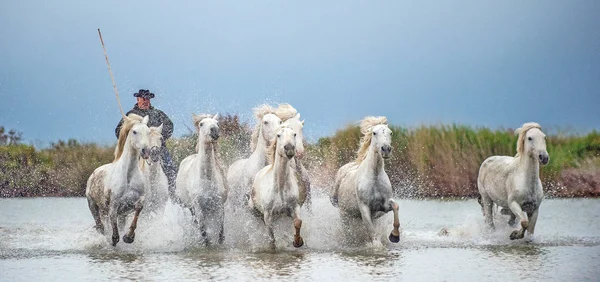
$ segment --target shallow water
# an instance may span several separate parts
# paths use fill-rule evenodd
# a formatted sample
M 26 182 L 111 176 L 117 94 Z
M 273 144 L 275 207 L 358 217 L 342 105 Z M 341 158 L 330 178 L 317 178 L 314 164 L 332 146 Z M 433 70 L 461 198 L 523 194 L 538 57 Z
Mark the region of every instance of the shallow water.
M 477 281 L 524 280 L 599 281 L 600 274 L 600 199 L 564 199 L 546 200 L 542 203 L 535 236 L 531 239 L 512 241 L 508 239 L 511 228 L 505 224 L 507 217 L 498 216 L 496 232 L 482 233 L 483 219 L 477 201 L 400 200 L 401 240 L 398 244 L 389 243 L 386 238 L 391 230 L 392 214 L 388 214 L 378 221 L 384 249 L 369 248 L 363 241 L 364 233 L 358 224 L 342 229 L 337 211 L 326 198 L 316 198 L 311 213 L 303 208 L 302 215 L 304 221 L 302 232 L 306 245 L 298 250 L 292 247 L 292 222 L 287 219 L 279 220 L 276 230 L 277 251 L 269 251 L 265 229 L 261 222 L 244 211 L 228 209 L 226 215 L 226 243 L 222 246 L 204 247 L 197 242 L 189 213 L 169 203 L 163 213 L 147 215 L 139 221 L 134 244 L 119 243 L 116 247 L 110 246 L 109 237 L 98 234 L 93 228 L 93 221 L 84 198 L 38 198 L 34 199 L 0 199 L 0 281 L 25 280 L 181 280 L 230 279 L 253 280 L 259 279 L 298 280 L 360 280 Z M 437 236 L 441 228 L 448 228 L 450 236 Z

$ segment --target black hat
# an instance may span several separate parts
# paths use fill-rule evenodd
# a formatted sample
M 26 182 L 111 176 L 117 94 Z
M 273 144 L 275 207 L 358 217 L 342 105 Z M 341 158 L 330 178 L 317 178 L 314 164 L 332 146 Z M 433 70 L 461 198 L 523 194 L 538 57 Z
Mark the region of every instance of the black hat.
M 138 92 L 133 94 L 134 97 L 140 97 L 150 99 L 155 97 L 155 94 L 150 92 L 149 90 L 140 89 Z

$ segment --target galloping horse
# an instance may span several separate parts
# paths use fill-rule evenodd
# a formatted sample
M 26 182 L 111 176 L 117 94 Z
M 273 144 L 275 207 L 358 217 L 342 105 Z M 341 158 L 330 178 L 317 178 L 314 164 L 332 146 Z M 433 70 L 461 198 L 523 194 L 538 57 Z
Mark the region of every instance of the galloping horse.
M 486 223 L 490 229 L 494 229 L 493 216 L 493 203 L 502 208 L 502 212 L 511 214 L 511 223 L 514 223 L 515 217 L 519 218 L 522 229 L 513 231 L 510 235 L 511 240 L 523 238 L 526 231 L 533 236 L 537 219 L 539 207 L 543 199 L 542 183 L 539 177 L 540 164 L 545 165 L 549 162 L 549 156 L 546 147 L 546 135 L 542 132 L 539 124 L 531 122 L 524 124 L 514 132 L 518 134 L 517 149 L 516 157 L 502 156 L 493 156 L 486 159 L 482 164 L 480 168 L 477 181 Z
M 300 120 L 300 115 L 295 108 L 294 108 L 289 104 L 283 103 L 285 104 L 280 104 L 276 110 L 276 114 L 283 122 L 283 126 L 290 127 L 296 134 L 296 153 L 291 161 L 292 169 L 296 172 L 299 183 L 300 195 L 299 195 L 301 203 L 306 203 L 306 207 L 310 209 L 311 200 L 310 185 L 310 181 L 308 173 L 301 161 L 304 156 L 304 148 L 303 141 L 304 143 L 303 132 L 304 120 Z
M 161 161 L 162 131 L 162 124 L 158 127 L 150 127 L 150 139 L 149 139 L 151 151 L 150 152 L 150 161 L 148 166 L 144 166 L 145 170 L 148 175 L 150 183 L 150 188 L 145 197 L 146 202 L 145 205 L 145 209 L 149 211 L 158 211 L 163 210 L 168 199 L 168 180 L 162 168 Z
M 89 207 L 96 223 L 96 229 L 104 235 L 103 217 L 107 215 L 110 220 L 113 232 L 112 237 L 113 247 L 119 242 L 119 225 L 124 225 L 125 216 L 135 210 L 134 217 L 128 233 L 123 236 L 123 241 L 131 244 L 134 240 L 138 217 L 143 207 L 145 194 L 149 187 L 148 173 L 144 173 L 145 162 L 139 162 L 140 157 L 146 160 L 150 157 L 148 116 L 143 118 L 135 114 L 131 114 L 124 119 L 124 123 L 121 129 L 115 153 L 115 159 L 112 163 L 104 165 L 96 169 L 87 181 L 86 192 Z
M 224 205 L 227 199 L 227 187 L 224 174 L 219 161 L 217 149 L 217 143 L 219 136 L 219 131 L 217 115 L 213 116 L 205 114 L 197 115 L 193 116 L 194 123 L 198 133 L 197 153 L 186 157 L 181 163 L 179 172 L 176 179 L 176 187 L 175 194 L 181 202 L 183 206 L 189 208 L 196 223 L 201 231 L 201 235 L 205 243 L 209 244 L 210 240 L 206 232 L 207 223 L 215 223 L 216 227 L 210 229 L 219 229 L 218 241 L 220 245 L 224 240 Z
M 271 247 L 275 249 L 275 239 L 273 229 L 273 222 L 278 215 L 286 214 L 294 219 L 294 223 L 295 233 L 293 243 L 294 247 L 301 247 L 304 243 L 300 233 L 302 221 L 299 217 L 301 203 L 299 197 L 299 192 L 298 181 L 291 165 L 291 159 L 296 155 L 295 143 L 297 134 L 290 128 L 282 127 L 277 131 L 277 135 L 269 149 L 269 157 L 271 160 L 271 165 L 265 167 L 257 173 L 253 183 L 251 196 L 248 203 L 251 210 L 255 211 L 261 214 L 268 231 Z
M 360 130 L 363 135 L 356 160 L 341 167 L 337 172 L 333 194 L 331 200 L 333 205 L 339 207 L 341 217 L 344 222 L 351 218 L 361 218 L 366 225 L 373 246 L 382 246 L 381 242 L 374 226 L 373 221 L 392 210 L 394 214 L 393 229 L 388 239 L 395 243 L 399 242 L 399 232 L 398 205 L 392 198 L 391 182 L 384 168 L 384 160 L 391 156 L 391 138 L 392 132 L 387 126 L 385 117 L 365 117 L 360 124 Z
M 253 152 L 248 159 L 242 159 L 238 160 L 231 165 L 227 172 L 227 183 L 231 190 L 229 197 L 234 209 L 238 206 L 242 205 L 244 197 L 250 192 L 252 186 L 252 182 L 257 172 L 268 164 L 265 152 L 277 129 L 282 123 L 281 119 L 275 115 L 275 110 L 271 107 L 267 105 L 262 105 L 254 109 L 255 116 L 258 122 L 252 134 L 251 148 Z

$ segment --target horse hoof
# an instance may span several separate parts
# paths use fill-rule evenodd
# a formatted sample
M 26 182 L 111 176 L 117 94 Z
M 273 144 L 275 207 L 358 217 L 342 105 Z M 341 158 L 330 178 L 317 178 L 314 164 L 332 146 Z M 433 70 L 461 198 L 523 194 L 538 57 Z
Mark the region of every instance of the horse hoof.
M 447 228 L 443 227 L 445 228 L 443 228 L 438 232 L 438 236 L 449 236 L 450 233 Z
M 116 246 L 116 245 L 119 241 L 119 237 L 117 236 L 112 236 L 112 246 Z
M 519 234 L 520 232 L 517 230 L 513 231 L 510 235 L 510 238 L 511 240 L 522 239 L 521 235 L 520 237 Z
M 124 242 L 129 244 L 134 242 L 134 236 L 130 237 L 126 235 L 125 236 L 124 234 L 123 239 Z
M 296 248 L 302 247 L 304 244 L 303 240 L 301 237 L 298 240 L 294 240 L 293 242 L 293 246 Z
M 389 238 L 390 242 L 394 243 L 398 243 L 400 241 L 400 237 L 399 235 L 395 236 L 397 235 L 393 235 L 393 233 L 390 233 Z

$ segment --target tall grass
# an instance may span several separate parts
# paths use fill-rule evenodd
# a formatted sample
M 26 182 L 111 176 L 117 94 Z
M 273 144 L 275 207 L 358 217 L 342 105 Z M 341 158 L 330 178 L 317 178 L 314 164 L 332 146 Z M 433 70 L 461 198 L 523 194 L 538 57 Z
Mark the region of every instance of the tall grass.
M 487 128 L 474 128 L 454 124 L 452 125 L 422 126 L 410 129 L 393 126 L 390 127 L 394 133 L 392 143 L 394 148 L 393 157 L 386 163 L 386 168 L 396 192 L 401 196 L 416 197 L 471 197 L 478 194 L 476 183 L 479 166 L 489 156 L 498 155 L 515 156 L 517 136 L 511 130 L 491 130 Z M 547 192 L 557 195 L 569 196 L 570 185 L 587 185 L 583 183 L 565 183 L 563 176 L 565 169 L 585 169 L 598 172 L 600 160 L 600 134 L 594 131 L 584 136 L 549 136 L 547 145 L 551 160 L 549 165 L 541 167 L 541 176 Z M 360 137 L 358 127 L 349 126 L 330 137 L 320 139 L 317 143 L 310 146 L 311 161 L 319 163 L 319 170 L 313 173 L 319 181 L 321 186 L 330 187 L 337 168 L 352 160 L 358 147 Z M 600 182 L 596 187 L 591 187 L 598 193 Z
M 476 179 L 480 164 L 488 157 L 494 155 L 516 155 L 516 137 L 512 130 L 494 130 L 453 124 L 407 128 L 390 126 L 394 134 L 392 138 L 393 155 L 386 163 L 386 169 L 397 195 L 403 197 L 471 197 L 477 195 Z M 86 181 L 93 170 L 103 164 L 111 162 L 114 147 L 103 147 L 92 143 L 82 144 L 74 140 L 56 142 L 49 148 L 38 151 L 32 146 L 20 144 L 0 144 L 0 197 L 25 196 L 80 196 L 84 194 Z M 595 131 L 584 135 L 550 135 L 546 141 L 550 157 L 550 164 L 541 168 L 541 176 L 548 193 L 557 196 L 600 196 L 600 133 Z M 306 144 L 306 156 L 303 162 L 310 172 L 315 188 L 327 189 L 331 187 L 337 168 L 355 159 L 361 133 L 357 126 L 347 126 L 331 136 L 321 138 L 315 143 Z M 250 153 L 250 125 L 241 122 L 237 116 L 226 115 L 219 118 L 221 133 L 219 153 L 225 167 L 239 159 L 248 157 Z M 193 132 L 183 137 L 169 139 L 167 145 L 176 164 L 195 152 L 197 137 Z
M 103 164 L 112 161 L 113 155 L 113 148 L 99 146 L 95 144 L 81 144 L 74 140 L 56 142 L 49 148 L 39 151 L 32 146 L 21 144 L 0 146 L 0 197 L 31 196 L 83 196 L 87 179 L 94 169 Z

